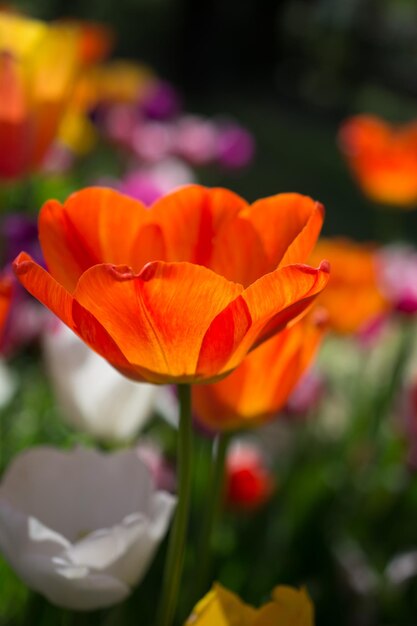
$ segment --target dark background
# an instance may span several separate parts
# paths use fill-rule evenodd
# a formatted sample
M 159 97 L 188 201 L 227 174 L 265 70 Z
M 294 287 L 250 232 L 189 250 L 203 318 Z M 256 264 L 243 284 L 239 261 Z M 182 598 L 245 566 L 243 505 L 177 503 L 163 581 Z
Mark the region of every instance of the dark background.
M 202 182 L 228 185 L 251 200 L 281 191 L 293 190 L 308 194 L 322 201 L 327 207 L 325 234 L 347 234 L 359 239 L 383 238 L 388 231 L 392 236 L 392 224 L 409 238 L 417 231 L 417 217 L 411 212 L 395 218 L 371 205 L 356 188 L 337 149 L 337 128 L 344 117 L 359 112 L 375 112 L 393 121 L 408 121 L 417 114 L 417 3 L 413 0 L 289 0 L 281 2 L 270 0 L 108 0 L 73 0 L 70 5 L 63 0 L 34 0 L 16 5 L 29 13 L 49 20 L 68 15 L 110 24 L 117 33 L 116 56 L 135 58 L 149 64 L 164 78 L 171 80 L 183 93 L 185 110 L 203 114 L 227 114 L 236 118 L 254 133 L 258 148 L 255 162 L 251 168 L 240 174 L 220 176 L 214 180 L 202 174 Z

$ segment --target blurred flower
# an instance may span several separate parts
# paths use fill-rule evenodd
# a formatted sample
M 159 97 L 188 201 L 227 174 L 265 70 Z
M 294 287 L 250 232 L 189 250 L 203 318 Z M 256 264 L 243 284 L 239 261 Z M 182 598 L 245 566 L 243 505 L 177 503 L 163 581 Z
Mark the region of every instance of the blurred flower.
M 200 117 L 196 115 L 185 115 L 177 120 L 175 131 L 175 137 L 174 141 L 176 154 L 183 158 L 192 164 L 198 166 L 207 164 L 214 160 L 216 156 L 218 136 L 218 130 L 214 122 L 206 118 Z
M 153 71 L 148 67 L 139 63 L 119 59 L 91 69 L 90 74 L 87 74 L 85 80 L 89 81 L 94 87 L 95 106 L 99 103 L 131 103 L 135 104 L 140 102 L 147 96 L 149 91 L 152 87 L 154 79 Z
M 43 261 L 37 235 L 38 231 L 36 218 L 19 213 L 9 213 L 2 218 L 0 224 L 0 235 L 3 252 L 3 262 L 10 263 L 23 248 L 39 262 Z
M 165 458 L 159 446 L 154 442 L 143 438 L 135 449 L 139 457 L 145 464 L 148 468 L 151 474 L 157 489 L 159 489 L 170 492 L 174 492 L 176 487 L 176 479 L 174 470 L 172 466 Z
M 324 334 L 325 324 L 321 314 L 317 311 L 273 337 L 248 354 L 238 368 L 227 377 L 210 385 L 197 385 L 193 387 L 193 406 L 197 419 L 209 428 L 222 431 L 253 427 L 274 417 L 284 405 L 295 386 L 313 358 Z
M 5 355 L 9 356 L 13 355 L 25 346 L 37 341 L 47 327 L 50 316 L 49 312 L 17 285 L 17 287 L 14 291 L 9 315 L 3 338 L 2 349 Z
M 349 119 L 342 125 L 339 136 L 341 148 L 356 179 L 362 190 L 372 201 L 399 207 L 405 209 L 414 209 L 417 204 L 417 122 L 396 127 L 375 116 L 367 115 L 360 115 Z
M 78 27 L 81 31 L 80 44 L 80 54 L 81 60 L 84 65 L 92 65 L 103 61 L 109 57 L 114 46 L 115 40 L 115 35 L 113 30 L 108 26 L 98 22 L 78 21 L 72 21 L 73 25 Z
M 162 396 L 170 393 L 167 388 L 143 383 L 139 385 L 121 375 L 101 357 L 91 350 L 73 333 L 64 324 L 56 323 L 43 335 L 43 344 L 48 373 L 58 400 L 64 418 L 75 427 L 90 434 L 100 440 L 109 441 L 122 441 L 131 439 L 143 428 L 155 411 L 163 414 L 166 402 Z
M 133 379 L 157 383 L 213 380 L 237 367 L 249 350 L 272 336 L 305 311 L 328 282 L 328 265 L 324 262 L 317 270 L 302 264 L 309 255 L 318 235 L 323 219 L 323 207 L 309 198 L 295 194 L 283 194 L 261 200 L 250 206 L 238 196 L 227 190 L 188 186 L 165 196 L 149 208 L 110 189 L 92 188 L 73 194 L 63 206 L 57 201 L 48 201 L 41 210 L 39 224 L 42 249 L 50 273 L 46 272 L 24 252 L 15 261 L 15 271 L 21 283 L 94 349 L 124 374 Z
M 329 316 L 329 327 L 339 333 L 353 333 L 362 329 L 387 310 L 389 306 L 378 287 L 377 274 L 377 249 L 369 245 L 356 243 L 347 239 L 335 238 L 333 239 L 321 239 L 309 259 L 309 263 L 314 264 L 318 258 L 326 258 L 330 263 L 331 275 L 327 289 L 323 293 L 319 300 L 320 305 L 325 309 Z
M 136 122 L 133 133 L 130 138 L 132 148 L 136 156 L 147 162 L 154 163 L 163 159 L 173 152 L 174 140 L 174 133 L 171 125 L 155 120 L 148 121 Z
M 303 589 L 299 590 L 284 586 L 278 586 L 273 591 L 271 601 L 260 608 L 256 609 L 242 602 L 238 596 L 218 584 L 214 584 L 211 590 L 195 607 L 185 626 L 269 626 L 273 624 L 278 626 L 313 626 L 314 618 L 314 610 L 308 595 Z
M 259 445 L 248 440 L 236 440 L 227 452 L 225 479 L 225 503 L 231 507 L 251 511 L 260 507 L 271 497 L 274 487 L 274 478 L 266 462 L 265 454 Z
M 156 80 L 151 85 L 141 104 L 141 109 L 146 116 L 152 119 L 162 120 L 172 118 L 180 112 L 181 106 L 181 99 L 176 89 L 171 84 L 166 81 L 160 80 Z
M 252 161 L 255 150 L 255 143 L 253 137 L 248 131 L 237 124 L 233 123 L 227 123 L 219 127 L 217 143 L 217 158 L 220 164 L 224 167 L 232 169 L 238 169 L 246 166 Z
M 79 64 L 78 53 L 78 30 L 60 25 L 49 25 L 11 13 L 0 12 L 0 140 L 2 147 L 0 155 L 0 178 L 14 178 L 25 175 L 40 166 L 47 150 L 55 136 L 74 83 Z
M 305 415 L 311 411 L 318 407 L 326 391 L 326 380 L 323 374 L 312 367 L 303 374 L 290 395 L 286 404 L 286 411 L 291 415 Z
M 137 583 L 142 579 L 167 528 L 175 503 L 175 498 L 166 492 L 154 490 L 149 472 L 133 450 L 109 454 L 80 448 L 72 451 L 63 451 L 40 446 L 24 452 L 17 456 L 6 472 L 0 487 L 0 547 L 6 559 L 29 587 L 46 596 L 50 602 L 69 609 L 90 610 L 109 606 L 126 598 Z
M 13 396 L 17 388 L 17 382 L 15 377 L 11 369 L 7 366 L 6 362 L 0 359 L 0 409 L 4 408 L 9 403 Z
M 7 274 L 2 274 L 0 277 L 0 348 L 2 343 L 5 328 L 9 315 L 11 304 L 13 292 L 13 282 L 11 277 Z
M 379 282 L 382 291 L 387 299 L 398 312 L 413 314 L 417 312 L 417 251 L 411 247 L 406 245 L 392 245 L 381 249 L 377 257 Z
M 193 172 L 190 167 L 178 159 L 172 157 L 163 160 L 153 165 L 146 167 L 144 166 L 127 174 L 117 186 L 119 191 L 140 201 L 147 205 L 151 205 L 154 201 L 177 187 L 195 182 L 195 178 Z

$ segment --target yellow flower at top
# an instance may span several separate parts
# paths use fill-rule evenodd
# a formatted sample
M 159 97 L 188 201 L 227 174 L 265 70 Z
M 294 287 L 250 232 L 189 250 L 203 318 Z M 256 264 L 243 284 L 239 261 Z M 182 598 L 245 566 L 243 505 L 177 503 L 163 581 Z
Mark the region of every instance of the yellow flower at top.
M 245 603 L 235 594 L 218 584 L 214 584 L 211 590 L 195 607 L 185 626 L 314 626 L 314 609 L 307 593 L 302 589 L 298 590 L 287 586 L 278 586 L 273 590 L 271 601 L 257 609 Z
M 14 179 L 25 175 L 38 168 L 56 134 L 76 77 L 80 61 L 79 48 L 80 30 L 64 25 L 51 25 L 8 12 L 0 12 L 0 142 L 2 149 L 0 153 L 0 179 Z

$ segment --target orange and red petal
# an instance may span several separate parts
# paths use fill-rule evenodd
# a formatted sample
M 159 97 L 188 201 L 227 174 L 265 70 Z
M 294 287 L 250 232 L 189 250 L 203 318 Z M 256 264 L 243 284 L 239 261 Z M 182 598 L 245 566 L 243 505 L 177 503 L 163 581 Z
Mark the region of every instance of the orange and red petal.
M 330 268 L 328 262 L 322 262 L 317 269 L 304 265 L 295 265 L 279 268 L 273 272 L 262 277 L 250 286 L 241 294 L 246 303 L 252 320 L 251 326 L 234 353 L 223 367 L 223 371 L 228 371 L 235 368 L 249 351 L 285 328 L 288 324 L 293 323 L 305 313 L 326 285 L 329 279 Z
M 307 318 L 288 328 L 267 341 L 246 356 L 240 365 L 229 376 L 218 382 L 206 385 L 196 385 L 193 389 L 193 403 L 196 414 L 202 423 L 215 430 L 230 430 L 255 426 L 277 413 L 282 408 L 301 376 L 309 365 L 317 349 L 325 330 L 325 326 L 309 314 Z
M 225 224 L 215 239 L 210 267 L 216 272 L 222 275 L 226 278 L 247 286 L 269 271 L 269 261 L 261 239 L 254 227 L 248 220 L 241 218 L 238 214 L 236 218 Z
M 92 266 L 101 263 L 130 264 L 131 256 L 135 254 L 134 245 L 140 229 L 148 217 L 147 209 L 140 203 L 111 189 L 101 188 L 88 188 L 70 196 L 64 205 L 52 200 L 47 202 L 42 208 L 39 219 L 39 234 L 42 248 L 46 262 L 51 273 L 68 291 L 73 292 L 82 273 Z
M 248 219 L 255 229 L 261 240 L 269 262 L 269 271 L 273 271 L 279 264 L 302 263 L 306 262 L 309 255 L 314 246 L 319 234 L 324 217 L 324 210 L 321 204 L 308 197 L 295 193 L 284 193 L 257 201 L 241 214 L 243 218 Z
M 74 294 L 75 299 L 94 316 L 112 338 L 130 363 L 149 373 L 151 382 L 190 381 L 198 378 L 197 363 L 203 338 L 212 320 L 234 300 L 242 290 L 242 286 L 231 282 L 203 267 L 185 263 L 172 263 L 154 262 L 148 264 L 140 274 L 135 274 L 127 267 L 100 265 L 90 268 L 80 279 Z
M 230 220 L 247 206 L 246 202 L 236 194 L 225 189 L 216 188 L 210 189 L 197 185 L 190 185 L 181 188 L 155 202 L 151 209 L 151 221 L 161 227 L 166 245 L 167 261 L 172 262 L 185 261 L 210 267 L 213 250 L 213 243 L 216 235 Z
M 22 285 L 36 298 L 48 308 L 91 347 L 124 373 L 132 377 L 142 379 L 130 365 L 117 346 L 105 330 L 93 316 L 74 300 L 73 296 L 62 287 L 49 273 L 36 263 L 25 253 L 20 253 L 13 265 L 16 276 Z

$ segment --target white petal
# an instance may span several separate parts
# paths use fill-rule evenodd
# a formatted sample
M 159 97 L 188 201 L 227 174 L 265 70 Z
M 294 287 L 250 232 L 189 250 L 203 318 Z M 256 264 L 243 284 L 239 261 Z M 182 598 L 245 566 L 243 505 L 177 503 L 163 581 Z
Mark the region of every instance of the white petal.
M 158 391 L 158 387 L 154 385 L 132 382 L 120 374 L 101 357 L 91 350 L 73 333 L 62 324 L 52 331 L 45 334 L 43 344 L 48 371 L 64 416 L 70 424 L 102 440 L 129 440 L 144 426 L 151 416 Z
M 9 403 L 15 392 L 17 387 L 17 381 L 4 361 L 0 359 L 0 408 L 4 407 Z
M 7 470 L 0 488 L 0 499 L 6 500 L 16 509 L 29 516 L 34 517 L 72 542 L 99 528 L 108 528 L 118 523 L 128 515 L 138 511 L 149 512 L 152 502 L 151 497 L 153 486 L 149 471 L 139 459 L 134 451 L 128 450 L 108 455 L 96 451 L 81 448 L 71 451 L 62 451 L 47 447 L 39 447 L 24 452 L 18 456 Z
M 75 544 L 65 551 L 65 556 L 70 562 L 80 566 L 84 565 L 99 570 L 104 570 L 121 580 L 132 586 L 140 581 L 147 569 L 157 547 L 165 534 L 176 503 L 176 497 L 164 492 L 158 492 L 153 497 L 150 515 L 146 516 L 140 513 L 129 515 L 121 524 L 91 534 Z
M 0 488 L 0 549 L 15 570 L 30 587 L 46 596 L 53 603 L 73 609 L 86 610 L 106 607 L 122 600 L 129 594 L 131 587 L 142 578 L 159 543 L 166 531 L 177 499 L 166 492 L 154 492 L 149 472 L 134 450 L 110 454 L 104 454 L 91 450 L 78 449 L 68 452 L 42 447 L 21 453 L 7 470 Z M 91 531 L 83 540 L 78 537 L 87 531 Z

